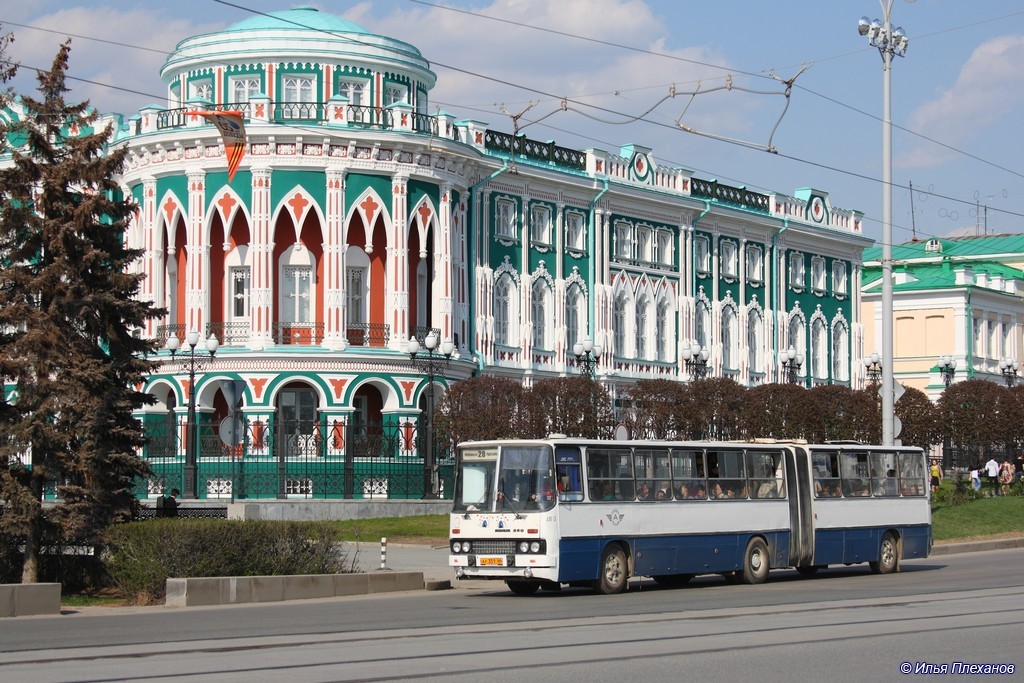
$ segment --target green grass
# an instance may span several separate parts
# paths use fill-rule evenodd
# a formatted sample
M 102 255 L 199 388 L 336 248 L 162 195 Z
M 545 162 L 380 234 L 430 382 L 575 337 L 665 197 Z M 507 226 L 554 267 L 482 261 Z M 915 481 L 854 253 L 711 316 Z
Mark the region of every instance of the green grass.
M 330 523 L 341 531 L 343 540 L 351 542 L 372 543 L 379 543 L 382 537 L 388 538 L 389 542 L 402 543 L 438 543 L 443 545 L 447 543 L 449 527 L 449 515 L 426 515 L 395 518 L 387 518 L 337 521 Z
M 90 593 L 86 594 L 72 594 L 62 595 L 61 601 L 62 607 L 120 607 L 126 604 L 124 597 L 120 596 L 102 595 Z
M 978 499 L 961 506 L 940 506 L 933 509 L 933 536 L 936 541 L 948 541 L 1011 534 L 1024 534 L 1024 497 L 1012 495 Z

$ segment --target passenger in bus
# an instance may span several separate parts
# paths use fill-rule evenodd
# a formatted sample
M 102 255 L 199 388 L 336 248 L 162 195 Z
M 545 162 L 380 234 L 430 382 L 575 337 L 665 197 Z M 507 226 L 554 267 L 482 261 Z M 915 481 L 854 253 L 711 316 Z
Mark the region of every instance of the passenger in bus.
M 651 489 L 646 481 L 640 481 L 637 492 L 637 499 L 642 501 L 646 501 L 651 499 Z
M 767 480 L 762 482 L 757 491 L 757 498 L 775 498 L 779 497 L 777 482 L 773 480 Z
M 698 485 L 696 491 L 695 495 L 691 497 L 697 499 L 707 499 L 706 488 L 702 485 Z
M 689 488 L 685 482 L 680 484 L 677 491 L 677 500 L 683 500 L 687 499 L 691 497 L 690 493 Z
M 531 493 L 526 501 L 523 506 L 525 510 L 539 510 L 540 506 L 537 495 L 536 493 Z
M 726 496 L 725 492 L 719 482 L 716 482 L 713 486 L 711 490 L 711 498 L 718 499 L 724 499 Z
M 670 485 L 668 481 L 664 481 L 659 484 L 658 492 L 657 490 L 655 497 L 659 500 L 670 499 L 672 498 Z
M 602 500 L 609 501 L 617 500 L 617 497 L 615 493 L 614 486 L 611 482 L 608 482 L 604 485 L 602 497 Z
M 669 497 L 665 489 L 658 488 L 654 495 L 654 500 L 665 500 Z

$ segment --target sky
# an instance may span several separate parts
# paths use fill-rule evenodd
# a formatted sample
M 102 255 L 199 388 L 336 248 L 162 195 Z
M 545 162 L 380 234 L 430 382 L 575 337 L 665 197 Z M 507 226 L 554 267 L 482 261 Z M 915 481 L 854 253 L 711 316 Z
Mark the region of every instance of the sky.
M 699 0 L 372 0 L 316 0 L 303 3 L 347 18 L 374 33 L 391 36 L 417 46 L 438 76 L 430 107 L 487 123 L 492 129 L 523 134 L 571 148 L 616 151 L 627 143 L 651 147 L 659 164 L 690 169 L 696 176 L 758 191 L 788 194 L 808 186 L 828 192 L 833 206 L 865 212 L 865 235 L 882 240 L 882 61 L 878 50 L 856 31 L 859 18 L 884 18 L 883 0 Z M 1017 0 L 892 0 L 891 25 L 903 27 L 910 39 L 906 57 L 895 57 L 892 72 L 893 172 L 893 243 L 956 235 L 1024 233 L 1024 37 L 1024 5 Z M 180 0 L 173 2 L 39 0 L 0 7 L 0 25 L 16 37 L 7 56 L 22 65 L 14 90 L 29 93 L 35 86 L 33 68 L 48 68 L 61 41 L 72 36 L 70 101 L 89 100 L 99 111 L 133 114 L 149 103 L 166 104 L 166 87 L 158 74 L 166 57 L 183 38 L 218 30 L 253 16 L 296 6 L 286 0 Z

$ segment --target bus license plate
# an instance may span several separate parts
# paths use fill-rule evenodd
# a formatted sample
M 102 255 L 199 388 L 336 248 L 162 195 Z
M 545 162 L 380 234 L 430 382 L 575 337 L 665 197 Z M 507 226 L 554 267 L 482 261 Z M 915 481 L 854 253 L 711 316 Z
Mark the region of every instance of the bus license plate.
M 478 560 L 478 564 L 482 566 L 505 566 L 505 557 L 479 557 Z

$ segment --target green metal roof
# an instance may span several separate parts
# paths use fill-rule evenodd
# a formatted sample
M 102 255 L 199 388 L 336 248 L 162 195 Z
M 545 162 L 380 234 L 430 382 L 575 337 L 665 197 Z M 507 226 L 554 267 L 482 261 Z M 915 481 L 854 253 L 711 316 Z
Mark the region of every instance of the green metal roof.
M 367 30 L 352 22 L 330 13 L 320 12 L 317 8 L 309 6 L 297 6 L 289 10 L 268 13 L 253 16 L 226 28 L 224 32 L 250 31 L 257 30 L 274 29 L 319 30 L 332 33 L 353 33 L 370 34 Z
M 946 257 L 969 257 L 1013 253 L 1024 254 L 1024 234 L 971 236 L 946 238 L 935 238 L 941 243 L 942 251 L 927 251 L 928 241 L 916 241 L 893 246 L 893 260 L 905 260 Z M 864 262 L 881 260 L 881 246 L 875 246 L 864 250 L 863 257 Z

